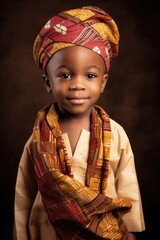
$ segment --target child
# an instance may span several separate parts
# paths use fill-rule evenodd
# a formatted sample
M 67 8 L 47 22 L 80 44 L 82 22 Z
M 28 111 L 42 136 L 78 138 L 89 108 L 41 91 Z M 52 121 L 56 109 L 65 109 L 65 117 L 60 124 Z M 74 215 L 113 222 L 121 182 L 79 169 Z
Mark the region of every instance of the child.
M 47 106 L 38 112 L 32 135 L 25 146 L 19 166 L 15 192 L 15 218 L 14 239 L 27 240 L 46 240 L 97 239 L 136 239 L 135 233 L 145 229 L 139 189 L 132 150 L 126 133 L 120 125 L 111 119 L 101 107 L 95 105 L 106 85 L 111 61 L 118 53 L 119 32 L 116 24 L 112 18 L 102 10 L 93 6 L 63 11 L 49 20 L 42 29 L 35 40 L 33 51 L 35 61 L 43 71 L 43 78 L 47 91 L 53 93 L 55 103 Z

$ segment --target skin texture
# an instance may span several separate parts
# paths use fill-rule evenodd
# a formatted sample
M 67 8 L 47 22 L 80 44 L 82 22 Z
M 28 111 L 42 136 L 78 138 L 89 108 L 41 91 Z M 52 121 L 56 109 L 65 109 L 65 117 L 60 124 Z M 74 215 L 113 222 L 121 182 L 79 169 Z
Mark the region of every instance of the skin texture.
M 52 92 L 54 97 L 55 102 L 57 102 L 59 110 L 59 121 L 62 132 L 67 132 L 71 145 L 72 151 L 74 151 L 77 142 L 82 129 L 90 130 L 90 115 L 93 105 L 96 103 L 104 89 L 107 81 L 108 76 L 106 73 L 106 69 L 105 64 L 101 56 L 94 52 L 86 48 L 77 46 L 78 47 L 74 47 L 66 48 L 57 52 L 57 53 L 53 55 L 47 66 L 47 76 L 44 77 L 45 84 L 48 92 Z
M 107 80 L 107 75 L 105 72 L 105 66 L 102 57 L 90 50 L 82 47 L 70 47 L 59 51 L 53 56 L 49 62 L 47 67 L 48 81 L 46 79 L 45 83 L 47 84 L 49 92 L 51 90 L 54 96 L 55 101 L 57 102 L 61 113 L 66 116 L 77 117 L 86 115 L 90 115 L 92 107 L 96 102 L 103 91 Z
M 50 60 L 48 64 L 46 69 L 47 75 L 43 76 L 46 88 L 48 92 L 53 94 L 54 100 L 58 104 L 59 118 L 59 122 L 62 132 L 62 133 L 67 132 L 70 142 L 72 151 L 74 152 L 81 130 L 84 129 L 90 130 L 90 116 L 93 105 L 97 102 L 106 85 L 108 77 L 104 61 L 101 56 L 94 52 L 86 48 L 77 46 L 78 47 L 71 47 L 63 49 L 54 54 Z M 128 233 L 128 240 L 136 240 L 135 234 Z

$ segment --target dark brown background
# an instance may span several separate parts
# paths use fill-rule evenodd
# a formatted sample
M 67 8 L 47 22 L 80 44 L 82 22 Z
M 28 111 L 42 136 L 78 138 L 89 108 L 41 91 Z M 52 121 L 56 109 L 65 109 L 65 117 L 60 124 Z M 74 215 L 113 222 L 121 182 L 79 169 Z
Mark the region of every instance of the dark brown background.
M 38 0 L 9 0 L 1 3 L 0 12 L 0 31 L 0 41 L 1 45 L 0 49 L 1 59 L 0 67 L 1 101 L 1 162 L 0 175 L 1 179 L 0 184 L 0 208 L 1 228 L 0 235 L 2 240 L 10 240 L 12 234 L 14 190 L 18 165 L 24 144 L 30 135 L 37 111 L 46 104 L 51 102 L 51 97 L 45 91 L 41 77 L 41 72 L 35 65 L 32 56 L 32 48 L 33 42 L 38 32 L 47 20 L 59 11 L 84 5 L 96 5 L 104 9 L 114 18 L 118 25 L 121 37 L 119 57 L 112 62 L 109 78 L 109 81 L 104 94 L 100 99 L 100 103 L 110 115 L 114 119 L 120 123 L 125 129 L 130 139 L 135 156 L 136 166 L 142 197 L 147 231 L 139 236 L 141 239 L 150 240 L 158 239 L 159 225 L 154 219 L 160 215 L 159 186 L 160 182 L 159 171 L 160 166 L 159 159 L 159 137 L 160 133 L 159 120 L 159 56 L 160 52 L 159 47 L 160 35 L 159 22 L 160 24 L 158 1 L 148 1 L 144 4 L 137 0 L 133 1 L 123 0 L 98 0 L 94 1 L 62 0 L 55 1 L 45 0 L 46 1 Z

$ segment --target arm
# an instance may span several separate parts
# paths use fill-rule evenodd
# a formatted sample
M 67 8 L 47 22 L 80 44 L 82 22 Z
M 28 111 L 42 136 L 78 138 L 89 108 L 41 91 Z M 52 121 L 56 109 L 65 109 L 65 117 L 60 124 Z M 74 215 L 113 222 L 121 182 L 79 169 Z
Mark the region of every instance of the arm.
M 37 183 L 31 157 L 30 150 L 30 145 L 32 140 L 32 136 L 26 144 L 19 164 L 16 184 L 15 191 L 15 209 L 14 213 L 15 217 L 14 223 L 13 238 L 15 240 L 32 240 L 30 239 L 39 240 L 46 240 L 46 235 L 48 240 L 53 240 L 57 239 L 55 231 L 53 227 L 49 221 L 48 217 L 44 209 L 40 193 L 37 188 Z
M 145 226 L 142 206 L 141 199 L 135 166 L 134 157 L 128 137 L 125 132 L 123 128 L 117 123 L 113 120 L 111 120 L 112 138 L 111 150 L 110 161 L 110 175 L 107 195 L 111 197 L 121 197 L 128 198 L 132 201 L 132 206 L 131 210 L 122 215 L 122 218 L 129 232 L 133 234 L 137 232 L 141 232 L 145 230 Z
M 130 211 L 126 213 L 122 216 L 124 222 L 127 227 L 129 232 L 132 232 L 129 237 L 131 238 L 128 239 L 136 239 L 132 237 L 133 233 L 134 232 L 140 232 L 144 230 L 145 228 L 141 199 L 138 181 L 136 171 L 134 159 L 134 157 L 129 140 L 123 128 L 121 128 L 120 131 L 119 135 L 120 149 L 120 157 L 116 173 L 116 190 L 118 197 L 122 197 L 130 199 L 132 203 L 132 207 Z
M 14 228 L 13 239 L 21 239 L 26 240 L 30 239 L 29 234 L 29 228 L 28 224 L 31 210 L 35 197 L 37 192 L 36 181 L 32 164 L 28 147 L 31 139 L 29 139 L 29 140 L 25 146 L 24 149 L 18 168 L 17 178 L 16 182 L 15 191 L 14 214 L 15 219 L 14 220 Z

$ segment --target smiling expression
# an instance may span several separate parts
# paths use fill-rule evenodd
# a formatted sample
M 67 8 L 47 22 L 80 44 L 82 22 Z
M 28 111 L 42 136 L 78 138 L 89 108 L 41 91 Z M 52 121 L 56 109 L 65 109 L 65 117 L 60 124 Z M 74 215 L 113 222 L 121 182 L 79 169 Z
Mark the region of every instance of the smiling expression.
M 92 108 L 99 98 L 105 87 L 107 80 L 108 75 L 106 74 L 106 70 L 104 61 L 101 56 L 89 49 L 78 46 L 63 49 L 55 53 L 52 57 L 47 66 L 46 70 L 47 74 L 45 77 L 45 84 L 48 91 L 53 93 L 55 102 L 57 103 L 62 114 L 81 115 L 86 114 L 90 114 Z

